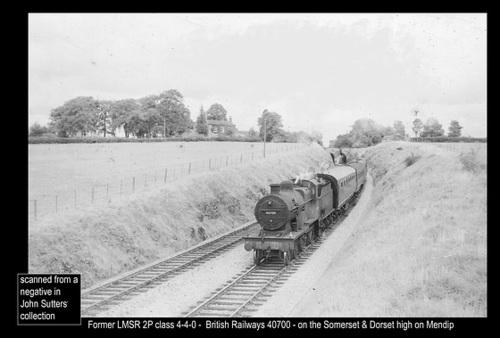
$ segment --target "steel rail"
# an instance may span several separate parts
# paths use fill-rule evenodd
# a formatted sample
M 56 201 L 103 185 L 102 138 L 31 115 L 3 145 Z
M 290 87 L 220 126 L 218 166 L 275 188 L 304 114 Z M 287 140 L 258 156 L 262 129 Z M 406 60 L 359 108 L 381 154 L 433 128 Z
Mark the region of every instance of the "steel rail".
M 160 262 L 108 283 L 102 285 L 82 294 L 82 314 L 100 306 L 103 306 L 124 296 L 132 292 L 145 287 L 150 284 L 174 274 L 181 270 L 188 268 L 194 264 L 204 260 L 209 259 L 209 256 L 229 248 L 243 241 L 243 237 L 237 234 L 246 232 L 253 227 L 256 223 L 254 222 L 245 227 L 229 233 L 211 241 L 174 256 L 168 258 Z M 103 296 L 101 294 L 106 291 L 112 294 L 104 298 L 93 302 L 92 298 Z M 141 276 L 146 279 L 140 281 L 132 279 L 136 278 L 140 278 Z M 162 269 L 166 268 L 166 271 L 162 272 L 152 271 Z M 86 306 L 83 305 L 85 301 L 92 303 Z M 147 278 L 148 272 L 155 275 Z M 170 262 L 174 267 L 166 267 Z M 122 284 L 133 284 L 128 287 Z

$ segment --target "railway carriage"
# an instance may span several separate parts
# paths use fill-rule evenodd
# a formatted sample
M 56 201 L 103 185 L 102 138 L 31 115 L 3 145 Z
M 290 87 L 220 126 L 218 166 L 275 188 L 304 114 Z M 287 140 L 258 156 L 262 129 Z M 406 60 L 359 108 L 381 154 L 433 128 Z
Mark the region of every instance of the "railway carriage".
M 306 180 L 285 180 L 278 184 L 270 184 L 270 194 L 260 199 L 257 203 L 254 211 L 257 222 L 261 225 L 261 229 L 252 235 L 244 238 L 246 251 L 254 250 L 254 260 L 257 265 L 264 259 L 274 256 L 278 257 L 287 265 L 307 246 L 322 235 L 323 231 L 331 224 L 348 208 L 350 202 L 358 195 L 366 181 L 367 168 L 366 161 L 359 160 L 345 165 L 338 165 L 327 171 L 316 174 L 313 178 Z

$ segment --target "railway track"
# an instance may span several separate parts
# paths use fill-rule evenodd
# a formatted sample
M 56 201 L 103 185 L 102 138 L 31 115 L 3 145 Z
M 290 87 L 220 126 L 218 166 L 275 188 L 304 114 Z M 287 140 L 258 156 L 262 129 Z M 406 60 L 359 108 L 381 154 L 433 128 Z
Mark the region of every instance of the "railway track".
M 253 264 L 229 281 L 221 288 L 183 314 L 186 317 L 225 317 L 248 316 L 270 297 L 272 292 L 285 282 L 287 278 L 293 274 L 335 230 L 349 214 L 349 210 L 338 217 L 335 222 L 326 229 L 321 237 L 304 249 L 290 265 L 286 266 L 277 258 L 273 257 L 262 262 L 259 266 Z M 109 307 L 131 298 L 140 293 L 155 287 L 169 279 L 196 267 L 228 250 L 232 249 L 243 241 L 243 237 L 257 230 L 260 226 L 255 222 L 249 222 L 236 230 L 199 245 L 191 249 L 140 270 L 136 271 L 116 280 L 93 288 L 83 292 L 81 302 L 82 316 L 94 316 Z M 358 200 L 354 200 L 353 206 Z
M 82 292 L 81 303 L 82 316 L 92 316 L 110 306 L 132 297 L 136 294 L 150 289 L 173 277 L 199 265 L 215 257 L 219 254 L 234 247 L 243 241 L 243 237 L 256 230 L 259 225 L 255 222 L 249 222 L 236 230 L 199 245 L 193 248 L 140 270 L 134 272 L 116 280 Z
M 199 303 L 183 315 L 186 317 L 230 317 L 249 316 L 263 303 L 270 297 L 272 292 L 285 282 L 292 274 L 296 272 L 323 242 L 334 232 L 346 215 L 347 213 L 340 216 L 335 223 L 326 229 L 323 236 L 308 246 L 287 267 L 279 258 L 275 257 L 263 261 L 259 266 L 253 265 L 249 267 L 207 298 Z

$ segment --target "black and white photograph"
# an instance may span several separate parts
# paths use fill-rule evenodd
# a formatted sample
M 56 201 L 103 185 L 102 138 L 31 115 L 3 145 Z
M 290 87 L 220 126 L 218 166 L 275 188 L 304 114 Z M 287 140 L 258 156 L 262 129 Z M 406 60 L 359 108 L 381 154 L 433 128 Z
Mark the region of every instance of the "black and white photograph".
M 255 331 L 314 329 L 367 332 L 432 330 L 440 332 L 460 330 L 458 318 L 487 318 L 487 13 L 114 13 L 28 13 L 27 98 L 27 271 L 20 271 L 18 296 L 27 297 L 18 310 L 18 324 L 60 324 L 53 308 L 80 307 L 81 325 L 90 330 L 115 329 L 248 329 Z M 80 290 L 77 304 L 63 297 L 75 287 Z M 55 282 L 69 284 L 62 295 Z

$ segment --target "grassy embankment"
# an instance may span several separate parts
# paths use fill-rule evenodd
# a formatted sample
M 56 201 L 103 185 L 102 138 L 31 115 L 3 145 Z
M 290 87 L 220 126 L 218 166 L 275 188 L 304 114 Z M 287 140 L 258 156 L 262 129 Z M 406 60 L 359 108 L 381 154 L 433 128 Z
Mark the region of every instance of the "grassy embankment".
M 487 316 L 487 269 L 486 265 L 487 219 L 487 207 L 486 144 L 453 144 L 454 151 L 448 151 L 435 145 L 395 142 L 366 149 L 366 154 L 375 186 L 371 203 L 363 219 L 336 259 L 328 276 L 332 292 L 320 303 L 326 316 Z M 456 149 L 463 153 L 458 156 Z
M 186 177 L 161 188 L 133 196 L 123 198 L 101 206 L 68 212 L 64 214 L 48 216 L 29 231 L 29 273 L 82 273 L 83 287 L 88 287 L 98 282 L 194 245 L 207 238 L 218 235 L 253 219 L 253 211 L 256 201 L 270 190 L 268 185 L 307 171 L 312 167 L 316 171 L 330 164 L 330 155 L 316 143 L 304 149 L 234 167 Z

